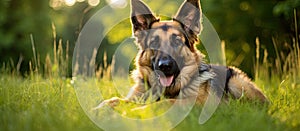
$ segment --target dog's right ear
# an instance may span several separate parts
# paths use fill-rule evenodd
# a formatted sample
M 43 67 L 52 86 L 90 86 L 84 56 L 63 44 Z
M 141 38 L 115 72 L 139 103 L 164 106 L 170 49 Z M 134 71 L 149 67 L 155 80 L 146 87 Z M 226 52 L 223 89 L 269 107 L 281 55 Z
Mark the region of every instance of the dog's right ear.
M 131 20 L 133 28 L 133 32 L 135 36 L 137 35 L 136 33 L 140 31 L 146 30 L 150 28 L 150 24 L 157 20 L 155 16 L 154 17 L 151 11 L 142 1 L 138 0 L 131 0 L 131 8 L 132 6 L 131 15 Z
M 177 20 L 181 22 L 185 27 L 186 32 L 189 33 L 191 34 L 189 35 L 198 35 L 201 31 L 203 27 L 202 26 L 202 12 L 199 0 L 186 0 L 181 6 L 175 18 Z M 189 32 L 192 31 L 193 33 Z

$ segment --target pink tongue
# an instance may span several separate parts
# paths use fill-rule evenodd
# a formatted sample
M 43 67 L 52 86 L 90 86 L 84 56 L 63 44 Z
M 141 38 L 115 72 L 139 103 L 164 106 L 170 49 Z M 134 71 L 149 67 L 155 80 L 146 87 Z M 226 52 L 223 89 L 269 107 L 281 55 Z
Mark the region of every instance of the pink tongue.
M 168 76 L 170 77 L 161 77 L 159 78 L 160 80 L 161 85 L 162 83 L 162 86 L 166 87 L 171 85 L 173 80 L 173 76 Z

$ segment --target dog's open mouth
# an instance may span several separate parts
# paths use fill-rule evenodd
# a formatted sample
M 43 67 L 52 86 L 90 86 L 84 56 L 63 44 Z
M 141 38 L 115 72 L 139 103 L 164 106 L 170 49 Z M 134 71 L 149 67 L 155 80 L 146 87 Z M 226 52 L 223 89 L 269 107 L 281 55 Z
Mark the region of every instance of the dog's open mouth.
M 171 86 L 171 84 L 172 84 L 174 79 L 174 75 L 170 76 L 159 76 L 159 80 L 162 86 L 167 87 Z
M 173 74 L 167 74 L 159 70 L 155 70 L 157 77 L 161 86 L 165 87 L 169 87 L 173 85 L 171 84 L 174 84 L 175 80 L 178 75 L 179 72 L 177 72 Z

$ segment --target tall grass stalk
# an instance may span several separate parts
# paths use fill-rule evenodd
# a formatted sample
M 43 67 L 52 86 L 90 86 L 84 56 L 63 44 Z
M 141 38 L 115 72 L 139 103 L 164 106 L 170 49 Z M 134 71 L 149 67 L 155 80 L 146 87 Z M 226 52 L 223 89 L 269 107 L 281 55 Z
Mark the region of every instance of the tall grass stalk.
M 256 38 L 256 55 L 255 59 L 256 57 L 255 70 L 255 79 L 258 79 L 259 68 L 258 67 L 259 65 L 260 51 L 259 52 L 260 48 L 259 38 Z
M 32 70 L 37 71 L 38 71 L 38 64 L 36 52 L 34 41 L 33 36 L 34 35 L 30 34 L 30 38 L 32 47 L 33 57 L 34 63 L 33 64 L 35 67 L 36 68 Z

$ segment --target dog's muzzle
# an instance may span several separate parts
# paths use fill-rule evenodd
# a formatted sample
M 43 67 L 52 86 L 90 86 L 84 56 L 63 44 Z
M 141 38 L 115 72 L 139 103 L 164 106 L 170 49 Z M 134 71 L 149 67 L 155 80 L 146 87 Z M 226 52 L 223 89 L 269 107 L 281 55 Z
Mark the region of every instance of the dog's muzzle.
M 157 74 L 159 78 L 160 84 L 165 87 L 169 87 L 173 83 L 175 78 L 176 78 L 179 73 L 179 69 L 177 63 L 171 56 L 167 55 L 163 55 L 157 59 L 155 63 L 154 69 Z

